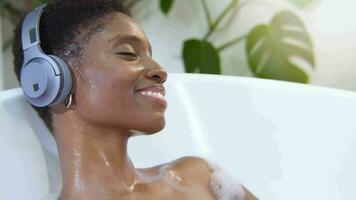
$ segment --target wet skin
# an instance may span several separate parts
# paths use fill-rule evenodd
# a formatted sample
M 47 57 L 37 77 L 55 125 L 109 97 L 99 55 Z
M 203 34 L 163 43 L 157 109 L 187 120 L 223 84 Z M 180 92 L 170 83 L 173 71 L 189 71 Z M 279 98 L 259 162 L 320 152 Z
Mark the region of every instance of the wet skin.
M 157 133 L 165 127 L 165 111 L 167 106 L 137 93 L 135 90 L 154 85 L 162 87 L 167 77 L 167 72 L 153 60 L 150 45 L 146 36 L 143 31 L 129 16 L 119 13 L 110 15 L 102 30 L 96 33 L 87 42 L 81 62 L 69 62 L 73 77 L 73 92 L 74 102 L 68 110 L 62 104 L 52 108 L 53 115 L 54 135 L 58 146 L 63 180 L 63 186 L 60 196 L 60 200 L 85 200 L 150 199 L 154 200 L 167 199 L 206 199 L 204 200 L 215 199 L 210 189 L 210 170 L 203 159 L 195 157 L 186 157 L 154 167 L 143 169 L 136 169 L 132 163 L 127 153 L 127 143 L 129 138 L 139 132 L 147 135 Z M 248 194 L 246 199 L 254 199 Z

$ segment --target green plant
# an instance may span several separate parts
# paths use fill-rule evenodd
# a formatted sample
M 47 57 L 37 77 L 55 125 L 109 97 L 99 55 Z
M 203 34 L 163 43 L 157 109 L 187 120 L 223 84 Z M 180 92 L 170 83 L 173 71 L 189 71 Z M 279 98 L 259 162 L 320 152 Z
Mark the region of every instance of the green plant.
M 300 8 L 304 8 L 308 7 L 312 2 L 313 4 L 313 0 L 288 0 L 289 2 L 295 5 Z
M 168 13 L 172 7 L 172 6 L 174 2 L 174 0 L 160 0 L 160 6 L 161 10 L 164 14 L 168 14 Z
M 239 0 L 232 0 L 230 4 L 222 11 L 215 21 L 212 20 L 205 0 L 202 0 L 202 5 L 204 9 L 209 28 L 206 34 L 201 39 L 193 38 L 185 41 L 183 47 L 182 53 L 186 72 L 191 73 L 221 74 L 220 52 L 240 42 L 246 41 L 246 54 L 250 70 L 256 77 L 307 83 L 309 79 L 308 74 L 297 64 L 293 62 L 293 58 L 303 59 L 313 69 L 315 65 L 312 42 L 301 20 L 294 14 L 288 11 L 283 11 L 276 14 L 269 24 L 258 25 L 248 33 L 237 37 L 226 43 L 216 47 L 208 39 L 214 32 L 223 19 L 237 6 Z
M 314 67 L 314 56 L 312 50 L 312 44 L 310 38 L 305 29 L 301 20 L 291 12 L 284 11 L 276 14 L 269 25 L 260 25 L 256 27 L 248 34 L 247 41 L 246 50 L 250 67 L 254 75 L 258 77 L 293 81 L 305 83 L 308 82 L 308 75 L 296 64 L 292 61 L 293 56 L 306 61 L 312 67 Z
M 221 52 L 238 43 L 245 42 L 245 50 L 249 68 L 253 75 L 257 77 L 306 83 L 309 81 L 309 76 L 303 69 L 301 65 L 295 62 L 295 58 L 301 60 L 314 70 L 315 65 L 312 41 L 307 31 L 299 17 L 293 13 L 288 11 L 283 11 L 278 13 L 274 16 L 269 24 L 256 25 L 250 32 L 236 37 L 224 44 L 215 46 L 209 39 L 211 35 L 215 33 L 217 28 L 226 17 L 235 9 L 239 6 L 238 0 L 232 0 L 218 16 L 215 20 L 212 19 L 208 7 L 206 0 L 201 0 L 208 25 L 208 29 L 205 35 L 200 38 L 192 38 L 184 41 L 182 55 L 186 73 L 193 73 L 221 74 L 221 60 L 220 56 Z M 25 11 L 39 4 L 48 2 L 50 0 L 29 0 L 25 9 L 18 9 L 12 4 L 10 0 L 0 0 L 0 4 L 1 12 L 4 17 L 9 18 L 11 22 L 17 23 Z M 160 9 L 167 16 L 175 3 L 175 0 L 159 0 Z M 310 4 L 311 0 L 288 0 L 301 7 Z M 126 0 L 125 3 L 130 9 L 143 0 Z M 12 43 L 11 40 L 5 43 L 4 47 L 6 48 Z

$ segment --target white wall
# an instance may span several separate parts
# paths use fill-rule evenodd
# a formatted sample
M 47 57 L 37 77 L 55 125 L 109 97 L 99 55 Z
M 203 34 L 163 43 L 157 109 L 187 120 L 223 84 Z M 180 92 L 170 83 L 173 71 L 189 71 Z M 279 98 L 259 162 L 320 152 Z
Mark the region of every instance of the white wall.
M 319 2 L 318 6 L 303 13 L 309 27 L 313 34 L 316 45 L 316 52 L 318 63 L 318 70 L 314 77 L 313 83 L 315 84 L 352 90 L 356 91 L 356 14 L 355 10 L 356 6 L 356 2 L 349 0 L 324 0 Z
M 282 9 L 291 9 L 303 18 L 314 42 L 317 65 L 316 69 L 311 76 L 311 84 L 347 89 L 356 91 L 356 25 L 356 14 L 353 10 L 356 6 L 352 0 L 315 0 L 314 4 L 305 10 L 299 10 L 285 0 L 239 0 L 245 5 L 236 11 L 228 21 L 226 26 L 221 27 L 211 38 L 214 44 L 219 45 L 238 35 L 246 33 L 258 23 L 266 23 L 278 11 Z M 154 58 L 170 72 L 184 72 L 183 63 L 181 59 L 181 53 L 183 41 L 193 37 L 201 38 L 205 34 L 207 26 L 200 0 L 176 0 L 171 12 L 168 16 L 164 16 L 159 10 L 158 0 L 145 0 L 136 6 L 133 12 L 136 21 L 142 26 L 152 43 Z M 225 74 L 247 76 L 251 76 L 244 52 L 244 42 L 222 52 L 222 72 Z M 18 85 L 12 70 L 12 54 L 8 51 L 3 54 L 3 71 L 2 80 L 4 88 L 12 88 Z M 214 19 L 231 0 L 208 0 L 209 7 L 212 13 Z M 12 28 L 7 22 L 3 22 L 4 30 L 3 37 L 8 38 L 12 33 Z

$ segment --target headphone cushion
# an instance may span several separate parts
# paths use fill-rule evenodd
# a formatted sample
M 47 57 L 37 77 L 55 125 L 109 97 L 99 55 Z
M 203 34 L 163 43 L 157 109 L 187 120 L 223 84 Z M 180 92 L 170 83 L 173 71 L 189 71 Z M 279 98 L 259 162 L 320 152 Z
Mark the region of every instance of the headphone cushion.
M 41 107 L 52 106 L 57 104 L 62 103 L 69 94 L 71 90 L 72 84 L 72 80 L 70 71 L 68 66 L 63 60 L 58 57 L 50 55 L 51 56 L 47 56 L 37 57 L 33 59 L 22 67 L 21 72 L 20 78 L 21 86 L 28 101 L 33 105 L 37 107 Z
M 51 105 L 55 105 L 63 102 L 70 93 L 72 88 L 72 79 L 71 72 L 68 65 L 67 64 L 64 60 L 58 57 L 53 55 L 49 55 L 49 57 L 53 59 L 57 65 L 59 70 L 61 74 L 60 76 L 61 76 L 60 80 L 61 82 L 61 86 L 58 91 L 57 94 L 57 96 L 55 100 Z

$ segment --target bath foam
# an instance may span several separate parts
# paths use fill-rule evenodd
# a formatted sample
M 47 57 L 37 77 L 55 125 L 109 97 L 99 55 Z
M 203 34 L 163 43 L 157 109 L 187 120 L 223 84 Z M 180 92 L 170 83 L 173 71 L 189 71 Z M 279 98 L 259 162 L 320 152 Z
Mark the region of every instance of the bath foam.
M 212 172 L 210 180 L 210 186 L 217 200 L 244 200 L 245 196 L 245 193 L 241 183 L 236 180 L 232 179 L 230 175 L 215 164 L 210 161 L 208 162 L 207 163 L 208 167 L 212 170 Z

